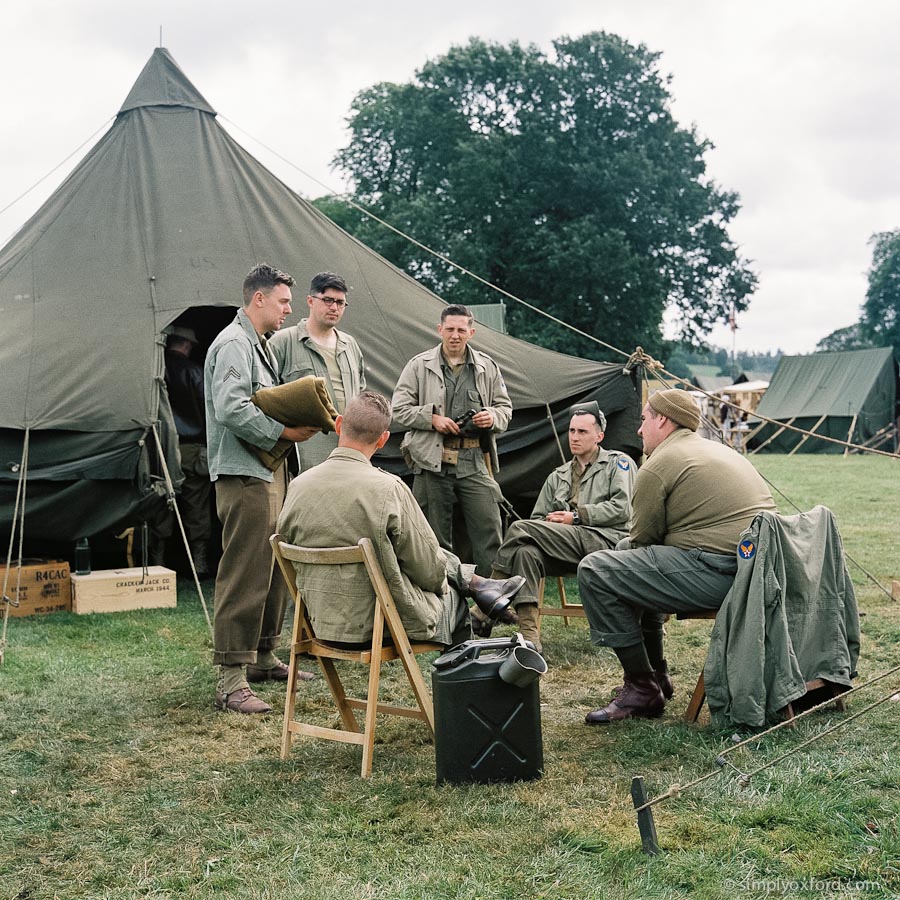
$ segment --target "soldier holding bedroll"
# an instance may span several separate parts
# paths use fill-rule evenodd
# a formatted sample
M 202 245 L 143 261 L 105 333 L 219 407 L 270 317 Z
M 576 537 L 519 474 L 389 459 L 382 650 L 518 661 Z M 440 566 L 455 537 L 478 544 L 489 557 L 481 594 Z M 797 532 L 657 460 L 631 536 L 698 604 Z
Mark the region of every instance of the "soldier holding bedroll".
M 320 272 L 312 278 L 307 298 L 308 316 L 297 325 L 280 330 L 271 337 L 269 346 L 276 361 L 281 381 L 286 383 L 308 376 L 316 376 L 324 378 L 332 402 L 338 413 L 343 413 L 347 402 L 366 388 L 365 366 L 361 349 L 353 337 L 337 328 L 349 306 L 347 284 L 340 275 L 330 272 Z M 331 432 L 319 434 L 298 445 L 301 468 L 305 470 L 323 461 L 338 444 L 337 434 Z
M 401 374 L 392 398 L 392 421 L 408 429 L 401 446 L 415 474 L 413 492 L 442 547 L 452 552 L 452 523 L 454 507 L 459 503 L 471 543 L 477 574 L 489 578 L 492 562 L 501 541 L 500 491 L 484 458 L 490 458 L 494 474 L 498 468 L 495 435 L 507 429 L 513 409 L 499 368 L 492 358 L 468 345 L 475 332 L 472 315 L 465 306 L 451 304 L 442 311 L 438 328 L 441 344 L 412 358 Z M 468 422 L 464 421 L 470 410 L 475 410 Z

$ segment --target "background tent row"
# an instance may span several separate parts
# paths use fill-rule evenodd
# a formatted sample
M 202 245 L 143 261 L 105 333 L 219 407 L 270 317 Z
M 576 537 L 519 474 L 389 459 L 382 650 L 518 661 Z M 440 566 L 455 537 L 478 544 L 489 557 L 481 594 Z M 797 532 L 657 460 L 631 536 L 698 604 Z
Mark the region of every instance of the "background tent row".
M 780 452 L 843 453 L 844 448 L 834 443 L 808 438 L 780 426 L 784 423 L 825 436 L 892 451 L 897 449 L 897 426 L 898 368 L 890 347 L 855 351 L 817 353 L 806 356 L 785 356 L 780 359 L 770 383 L 757 408 L 757 415 L 778 421 L 779 425 L 765 424 L 756 434 L 751 443 L 752 448 Z
M 145 515 L 160 504 L 160 472 L 153 427 L 160 436 L 169 468 L 179 477 L 176 442 L 163 381 L 164 329 L 175 321 L 192 325 L 206 342 L 234 315 L 244 274 L 257 262 L 268 261 L 299 279 L 293 322 L 302 314 L 306 283 L 321 269 L 341 272 L 351 287 L 351 305 L 343 324 L 363 345 L 370 387 L 389 394 L 406 360 L 437 342 L 435 329 L 443 301 L 336 226 L 291 190 L 231 138 L 216 121 L 216 113 L 163 48 L 154 51 L 107 132 L 45 204 L 0 251 L 0 306 L 4 320 L 0 349 L 4 386 L 0 403 L 0 532 L 8 540 L 25 430 L 31 435 L 25 540 L 69 542 Z M 600 363 L 557 354 L 480 326 L 474 342 L 500 362 L 516 410 L 511 427 L 500 443 L 502 488 L 526 505 L 550 469 L 559 463 L 569 404 L 596 398 L 609 417 L 608 444 L 638 456 L 639 397 L 634 378 L 618 364 Z M 387 448 L 383 465 L 401 469 L 397 438 Z

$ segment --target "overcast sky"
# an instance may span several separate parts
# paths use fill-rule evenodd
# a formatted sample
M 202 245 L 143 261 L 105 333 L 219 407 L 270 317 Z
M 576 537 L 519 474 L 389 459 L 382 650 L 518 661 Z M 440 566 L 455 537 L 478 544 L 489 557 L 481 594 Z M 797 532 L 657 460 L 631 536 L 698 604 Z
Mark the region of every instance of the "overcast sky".
M 872 233 L 900 226 L 900 52 L 900 3 L 884 0 L 847 3 L 834 0 L 508 0 L 457 0 L 449 4 L 426 4 L 410 0 L 332 3 L 160 0 L 25 0 L 4 5 L 0 35 L 0 80 L 3 102 L 0 124 L 0 210 L 53 169 L 113 117 L 162 35 L 162 42 L 240 142 L 298 192 L 309 198 L 346 187 L 328 163 L 346 141 L 345 120 L 355 93 L 379 81 L 405 81 L 425 61 L 474 36 L 505 43 L 514 39 L 547 47 L 554 37 L 604 29 L 661 53 L 660 70 L 672 75 L 673 114 L 716 146 L 707 156 L 708 172 L 722 187 L 739 192 L 743 206 L 730 232 L 759 273 L 759 287 L 748 312 L 738 317 L 737 349 L 809 353 L 823 335 L 856 321 L 864 296 Z M 22 225 L 85 154 L 90 142 L 37 188 L 0 215 L 0 244 Z M 732 334 L 724 327 L 711 334 L 712 342 L 731 348 Z M 254 141 L 268 145 L 312 177 L 284 164 Z

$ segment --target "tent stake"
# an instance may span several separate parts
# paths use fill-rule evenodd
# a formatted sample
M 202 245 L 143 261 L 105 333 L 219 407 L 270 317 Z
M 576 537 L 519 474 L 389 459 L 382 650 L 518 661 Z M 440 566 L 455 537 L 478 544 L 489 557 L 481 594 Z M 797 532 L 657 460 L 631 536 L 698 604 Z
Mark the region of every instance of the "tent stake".
M 633 776 L 631 791 L 633 804 L 637 812 L 637 821 L 642 843 L 642 851 L 648 855 L 657 855 L 661 853 L 658 843 L 652 807 L 645 805 L 648 800 L 642 776 Z

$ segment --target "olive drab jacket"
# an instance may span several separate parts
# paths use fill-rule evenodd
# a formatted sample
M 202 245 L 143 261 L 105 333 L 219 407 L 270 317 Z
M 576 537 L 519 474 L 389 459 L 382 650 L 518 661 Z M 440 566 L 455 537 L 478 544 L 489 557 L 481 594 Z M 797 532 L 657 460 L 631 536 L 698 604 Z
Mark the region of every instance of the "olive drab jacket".
M 274 481 L 274 475 L 249 448 L 248 444 L 267 450 L 272 449 L 285 428 L 282 424 L 264 414 L 250 399 L 259 388 L 277 386 L 279 382 L 274 360 L 261 343 L 254 327 L 241 308 L 235 318 L 214 340 L 208 351 L 204 371 L 207 443 L 210 477 L 213 482 L 221 475 L 252 476 L 268 482 Z
M 854 587 L 845 562 L 842 540 L 832 511 L 818 505 L 808 512 L 784 517 L 768 510 L 757 515 L 736 544 L 737 570 L 734 583 L 716 616 L 704 671 L 705 687 L 713 721 L 756 728 L 777 719 L 782 709 L 807 693 L 807 682 L 819 679 L 849 688 L 855 675 L 860 649 L 860 622 Z
M 307 319 L 302 319 L 297 325 L 283 329 L 272 336 L 269 343 L 281 381 L 287 383 L 311 375 L 324 378 L 333 404 L 335 397 L 326 362 L 306 328 Z M 365 366 L 362 352 L 356 340 L 350 335 L 335 329 L 337 337 L 335 356 L 341 375 L 342 387 L 346 402 L 355 397 L 366 388 Z M 315 435 L 308 440 L 297 445 L 301 466 L 304 470 L 323 461 L 337 445 L 338 438 L 335 432 Z
M 403 369 L 392 397 L 392 410 L 393 422 L 408 429 L 400 447 L 415 474 L 423 471 L 440 472 L 444 436 L 432 428 L 432 414 L 445 415 L 445 388 L 441 362 L 441 344 L 412 358 Z M 492 411 L 494 421 L 489 438 L 491 464 L 495 475 L 499 468 L 495 434 L 504 432 L 509 424 L 513 410 L 500 369 L 491 357 L 468 346 L 467 351 L 475 369 L 475 380 L 478 397 L 472 399 L 473 406 Z
M 309 547 L 353 546 L 363 537 L 370 538 L 407 634 L 412 640 L 434 640 L 448 644 L 450 637 L 442 596 L 448 591 L 445 557 L 411 491 L 400 478 L 374 467 L 361 452 L 340 446 L 323 462 L 291 481 L 277 527 L 286 541 Z M 306 566 L 295 564 L 297 579 L 316 636 L 326 641 L 363 642 L 372 638 L 375 596 L 363 566 Z
M 577 510 L 581 520 L 581 527 L 590 527 L 613 544 L 628 536 L 632 511 L 631 500 L 635 467 L 633 461 L 624 453 L 599 448 L 598 457 L 583 474 L 579 486 Z M 532 518 L 545 518 L 549 512 L 570 510 L 571 506 L 569 500 L 572 491 L 574 459 L 550 472 L 542 488 L 532 513 Z

